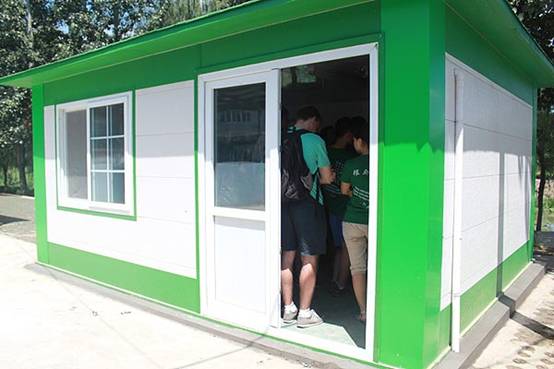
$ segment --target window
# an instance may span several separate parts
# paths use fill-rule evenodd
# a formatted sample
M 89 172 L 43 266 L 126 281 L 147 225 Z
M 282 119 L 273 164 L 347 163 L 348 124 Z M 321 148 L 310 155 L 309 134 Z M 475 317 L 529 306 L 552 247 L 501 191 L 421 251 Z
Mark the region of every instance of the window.
M 103 98 L 65 104 L 57 106 L 58 128 L 57 134 L 58 140 L 57 160 L 58 170 L 58 201 L 61 206 L 93 210 L 101 210 L 124 214 L 131 214 L 132 177 L 131 133 L 130 116 L 130 93 Z

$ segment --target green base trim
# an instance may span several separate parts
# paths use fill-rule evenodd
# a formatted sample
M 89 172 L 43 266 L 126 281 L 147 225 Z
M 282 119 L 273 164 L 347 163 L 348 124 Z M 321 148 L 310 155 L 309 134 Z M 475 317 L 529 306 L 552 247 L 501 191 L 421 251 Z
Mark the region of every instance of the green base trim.
M 462 295 L 461 300 L 461 329 L 464 334 L 477 320 L 515 280 L 530 262 L 528 254 L 528 241 L 493 270 L 480 280 Z M 441 311 L 439 319 L 442 327 L 440 337 L 441 347 L 448 347 L 450 343 L 451 311 L 450 305 Z
M 99 282 L 120 289 L 125 290 L 172 305 L 195 312 L 200 312 L 200 300 L 198 280 L 119 260 L 68 247 L 49 242 L 49 260 L 46 264 Z
M 351 360 L 380 369 L 398 369 L 395 367 L 380 363 L 369 362 L 297 342 L 277 337 L 261 332 L 259 332 L 229 323 L 220 321 L 201 315 L 199 311 L 199 302 L 196 309 L 184 306 L 180 304 L 148 295 L 143 291 L 137 291 L 137 289 L 130 289 L 125 286 L 116 284 L 112 281 L 106 282 L 112 278 L 106 277 L 100 278 L 96 275 L 100 272 L 120 267 L 124 264 L 127 264 L 126 268 L 148 269 L 150 273 L 155 273 L 171 275 L 178 278 L 196 282 L 195 280 L 125 262 L 78 250 L 55 244 L 50 243 L 51 251 L 55 250 L 56 257 L 50 259 L 52 263 L 43 263 L 39 261 L 38 264 L 85 280 L 100 286 L 104 287 L 161 305 L 220 326 L 239 330 L 276 341 L 285 343 L 308 349 L 340 358 Z M 89 266 L 86 270 L 82 267 L 75 267 L 76 264 L 81 265 L 87 262 L 94 262 L 93 258 L 106 259 L 103 261 L 111 264 L 105 268 L 98 264 Z M 120 276 L 126 279 L 130 279 L 128 275 L 130 269 L 118 270 Z M 159 287 L 166 282 L 158 280 L 160 284 L 155 287 Z M 137 285 L 141 282 L 135 279 Z

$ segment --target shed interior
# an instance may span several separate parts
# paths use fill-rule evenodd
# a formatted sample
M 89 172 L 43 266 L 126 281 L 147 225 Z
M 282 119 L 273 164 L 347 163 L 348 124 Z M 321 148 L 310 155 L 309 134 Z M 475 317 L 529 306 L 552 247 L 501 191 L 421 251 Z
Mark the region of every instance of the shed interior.
M 322 116 L 320 134 L 329 146 L 335 141 L 333 129 L 337 120 L 343 117 L 363 117 L 367 123 L 369 114 L 369 61 L 367 56 L 353 57 L 281 69 L 282 106 L 288 113 L 288 124 L 294 124 L 297 110 L 305 106 L 315 106 Z M 283 328 L 335 342 L 365 348 L 365 324 L 357 319 L 359 312 L 349 278 L 344 290 L 337 294 L 332 287 L 333 271 L 336 253 L 330 232 L 327 230 L 327 253 L 319 258 L 318 272 L 312 307 L 325 321 L 322 325 L 305 329 L 293 325 Z M 300 263 L 297 259 L 294 290 L 294 301 L 299 302 L 299 288 L 298 279 Z

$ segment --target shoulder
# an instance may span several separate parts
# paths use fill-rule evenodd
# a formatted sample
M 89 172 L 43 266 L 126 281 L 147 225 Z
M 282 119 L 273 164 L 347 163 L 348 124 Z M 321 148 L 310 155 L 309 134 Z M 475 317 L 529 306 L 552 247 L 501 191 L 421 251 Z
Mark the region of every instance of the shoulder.
M 302 144 L 308 149 L 321 149 L 325 151 L 326 153 L 326 147 L 325 142 L 319 135 L 309 132 L 311 133 L 306 133 L 302 134 L 301 138 L 302 140 Z

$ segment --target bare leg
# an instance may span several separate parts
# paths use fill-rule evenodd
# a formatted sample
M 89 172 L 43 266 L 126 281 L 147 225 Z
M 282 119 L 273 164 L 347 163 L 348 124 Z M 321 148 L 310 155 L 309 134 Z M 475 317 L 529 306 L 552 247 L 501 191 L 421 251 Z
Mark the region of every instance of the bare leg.
M 283 303 L 286 305 L 290 305 L 293 301 L 293 269 L 296 251 L 282 251 L 281 260 L 281 286 Z
M 316 283 L 317 269 L 318 256 L 301 256 L 302 268 L 300 274 L 300 309 L 310 309 L 311 304 Z
M 366 302 L 366 273 L 356 273 L 352 275 L 352 279 L 353 287 L 356 299 L 360 309 L 360 316 L 365 322 Z
M 350 261 L 349 258 L 348 251 L 344 243 L 338 254 L 337 258 L 339 261 L 339 266 L 338 273 L 336 281 L 337 285 L 341 288 L 345 287 L 346 285 L 349 274 Z

